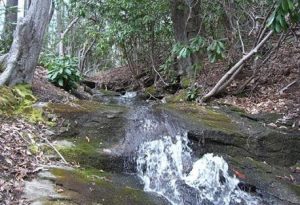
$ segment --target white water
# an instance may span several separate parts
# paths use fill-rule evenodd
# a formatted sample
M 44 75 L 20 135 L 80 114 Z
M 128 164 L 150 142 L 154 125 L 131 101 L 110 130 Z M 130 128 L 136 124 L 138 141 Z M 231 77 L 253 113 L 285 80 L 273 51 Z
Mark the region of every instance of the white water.
M 187 136 L 176 136 L 176 140 L 168 136 L 162 137 L 162 139 L 144 143 L 139 147 L 137 162 L 138 175 L 144 181 L 144 190 L 150 192 L 154 192 L 163 196 L 173 205 L 187 205 L 185 204 L 198 205 L 205 204 L 222 205 L 241 204 L 254 205 L 259 204 L 258 200 L 250 195 L 242 191 L 237 187 L 239 180 L 234 176 L 230 176 L 228 172 L 228 165 L 222 157 L 215 156 L 212 154 L 206 154 L 200 159 L 194 162 L 192 161 L 191 150 L 187 145 L 188 141 Z

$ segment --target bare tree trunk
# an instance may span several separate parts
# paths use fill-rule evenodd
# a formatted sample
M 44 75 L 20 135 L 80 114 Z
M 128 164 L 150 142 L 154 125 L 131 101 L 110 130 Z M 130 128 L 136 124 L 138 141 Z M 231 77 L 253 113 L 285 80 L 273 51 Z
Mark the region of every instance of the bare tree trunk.
M 8 51 L 13 41 L 13 34 L 16 28 L 17 19 L 18 15 L 18 0 L 7 0 L 5 10 L 5 14 L 4 27 L 2 36 L 3 40 L 3 44 L 5 52 L 9 52 Z
M 61 32 L 62 34 L 64 30 L 64 26 L 62 18 L 62 13 L 63 7 L 64 5 L 60 3 L 59 3 L 57 8 L 56 6 L 56 29 L 57 37 L 59 40 L 60 42 L 61 37 Z M 57 54 L 61 53 L 60 52 L 60 43 L 57 46 Z
M 87 56 L 90 51 L 94 45 L 96 41 L 96 39 L 94 39 L 88 47 L 88 40 L 84 45 L 84 46 L 79 52 L 79 59 L 78 66 L 79 70 L 83 75 L 85 67 L 87 58 Z
M 65 30 L 65 31 L 60 34 L 60 40 L 58 44 L 59 56 L 63 57 L 65 54 L 64 39 L 66 35 L 77 22 L 79 19 L 79 17 L 76 17 L 76 18 L 72 20 L 70 24 L 69 24 Z
M 53 9 L 54 4 L 49 0 L 32 0 L 31 5 L 26 16 L 18 22 L 12 46 L 8 54 L 5 68 L 4 72 L 0 76 L 0 85 L 6 84 L 10 86 L 17 84 L 23 83 L 27 83 L 31 84 L 33 76 L 38 60 L 42 45 L 44 35 L 49 23 L 53 13 Z
M 31 4 L 31 0 L 24 0 L 24 18 L 26 16 L 28 11 Z

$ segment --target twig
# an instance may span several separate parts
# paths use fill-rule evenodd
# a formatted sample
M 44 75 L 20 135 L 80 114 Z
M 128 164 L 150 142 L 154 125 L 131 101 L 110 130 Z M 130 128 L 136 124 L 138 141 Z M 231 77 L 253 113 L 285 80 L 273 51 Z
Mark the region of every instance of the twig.
M 48 145 L 49 146 L 56 152 L 65 164 L 69 164 L 62 155 L 51 143 L 48 139 L 41 136 L 38 136 L 45 141 Z
M 151 99 L 152 98 L 156 100 L 160 100 L 159 99 L 152 95 L 150 92 L 146 91 L 147 95 L 148 93 L 150 97 L 148 98 Z
M 237 23 L 237 28 L 239 36 L 240 41 L 241 43 L 243 56 L 245 53 L 245 49 L 243 41 L 240 30 L 239 25 L 239 21 L 235 22 Z
M 294 80 L 294 81 L 290 83 L 279 91 L 280 95 L 282 95 L 287 89 L 293 85 L 298 82 L 298 79 Z
M 272 13 L 274 9 L 274 7 L 276 3 L 273 3 L 272 7 L 271 7 L 266 16 L 260 30 L 259 31 L 256 42 L 255 41 L 254 47 L 260 42 L 263 37 L 265 33 L 267 28 L 266 25 L 267 21 Z
M 20 137 L 28 144 L 31 144 L 29 141 L 24 138 L 24 137 L 19 131 L 15 130 Z

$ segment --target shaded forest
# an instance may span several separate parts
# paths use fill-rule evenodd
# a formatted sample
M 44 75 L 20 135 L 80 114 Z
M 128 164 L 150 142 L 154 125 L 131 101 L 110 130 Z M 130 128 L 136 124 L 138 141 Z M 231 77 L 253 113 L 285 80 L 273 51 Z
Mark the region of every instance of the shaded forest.
M 11 181 L 0 179 L 0 189 L 7 191 L 0 196 L 0 202 L 5 199 L 5 204 L 22 203 L 21 196 L 23 185 L 20 181 L 39 172 L 39 162 L 52 164 L 53 160 L 45 157 L 46 151 L 36 148 L 36 141 L 42 142 L 48 146 L 61 162 L 76 166 L 75 160 L 69 163 L 70 156 L 53 144 L 50 136 L 60 136 L 65 132 L 73 136 L 75 132 L 70 134 L 68 130 L 76 120 L 71 117 L 70 113 L 82 113 L 89 112 L 99 114 L 93 109 L 106 109 L 107 104 L 118 104 L 116 99 L 133 96 L 144 102 L 169 106 L 197 114 L 196 118 L 202 119 L 200 115 L 210 115 L 208 111 L 198 111 L 205 107 L 224 111 L 232 121 L 239 121 L 234 118 L 232 112 L 263 125 L 262 132 L 271 129 L 277 130 L 274 139 L 277 143 L 277 132 L 299 135 L 300 121 L 300 0 L 151 0 L 0 0 L 0 149 L 4 154 L 0 155 L 0 162 L 4 162 L 5 166 L 0 165 L 0 170 L 5 170 L 5 177 Z M 288 145 L 281 143 L 289 151 L 283 156 L 291 155 L 287 165 L 280 161 L 282 167 L 292 165 L 297 157 L 297 152 Z M 263 156 L 268 148 L 260 144 L 263 148 L 263 152 L 246 148 L 261 161 L 274 160 L 269 156 Z M 122 118 L 110 110 L 108 116 L 98 115 L 94 118 Z M 292 175 L 286 178 L 278 176 L 291 183 L 296 183 Z M 191 139 L 200 144 L 199 131 Z M 233 169 L 233 173 L 239 178 L 243 178 L 243 174 Z M 243 135 L 259 135 L 258 129 Z M 226 141 L 218 142 L 219 138 L 209 140 L 222 144 L 230 143 Z M 299 164 L 293 168 L 293 173 L 299 173 Z M 23 160 L 27 167 L 20 169 L 19 165 Z M 13 149 L 7 148 L 17 146 L 22 156 Z M 293 138 L 290 142 L 299 145 L 298 141 Z M 210 117 L 218 121 L 219 114 Z M 87 135 L 84 140 L 90 142 L 91 138 Z M 261 141 L 257 136 L 257 143 L 265 140 L 264 135 Z M 218 136 L 227 136 L 216 131 Z M 221 121 L 226 121 L 227 117 L 221 117 Z M 64 117 L 65 110 L 70 111 Z M 63 105 L 72 106 L 64 109 Z M 15 131 L 9 132 L 10 126 Z M 6 158 L 12 155 L 14 159 Z M 26 147 L 22 146 L 25 140 Z

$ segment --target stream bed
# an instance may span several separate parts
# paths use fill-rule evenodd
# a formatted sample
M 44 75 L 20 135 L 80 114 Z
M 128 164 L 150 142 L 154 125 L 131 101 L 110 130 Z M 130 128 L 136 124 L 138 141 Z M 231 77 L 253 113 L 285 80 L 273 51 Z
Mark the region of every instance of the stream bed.
M 292 149 L 293 154 L 273 151 L 278 149 L 275 141 L 270 142 L 275 149 L 268 152 L 260 144 L 263 137 L 263 146 L 268 146 L 269 135 L 276 139 L 275 134 L 257 123 L 208 108 L 191 105 L 164 105 L 138 100 L 135 93 L 128 93 L 121 97 L 114 97 L 104 98 L 102 103 L 86 101 L 77 102 L 72 105 L 54 104 L 47 108 L 66 119 L 65 132 L 55 137 L 54 144 L 68 161 L 78 165 L 78 168 L 50 167 L 39 173 L 37 178 L 26 183 L 24 197 L 34 204 L 71 204 L 134 205 L 162 205 L 166 204 L 179 205 L 225 205 L 300 204 L 298 184 L 281 181 L 275 177 L 290 173 L 288 167 L 297 163 L 299 152 Z M 299 135 L 286 135 L 293 146 L 297 150 L 299 143 Z M 272 164 L 274 157 L 279 164 Z M 286 156 L 291 156 L 290 161 L 286 160 Z M 282 147 L 286 143 L 279 142 Z

